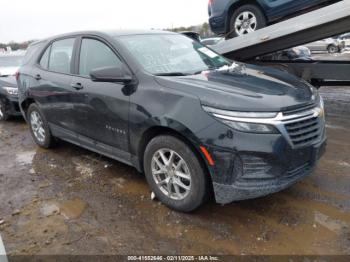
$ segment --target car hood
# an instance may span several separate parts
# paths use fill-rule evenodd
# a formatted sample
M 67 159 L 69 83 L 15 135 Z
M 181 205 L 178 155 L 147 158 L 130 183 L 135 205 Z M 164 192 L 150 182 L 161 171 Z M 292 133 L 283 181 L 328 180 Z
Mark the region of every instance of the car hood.
M 200 99 L 202 104 L 221 109 L 243 111 L 281 111 L 288 110 L 315 103 L 315 91 L 308 83 L 283 71 L 276 69 L 252 65 L 237 65 L 234 69 L 226 70 L 202 72 L 201 74 L 181 77 L 156 77 L 156 81 L 163 86 L 171 88 L 178 89 L 196 96 Z
M 17 87 L 17 84 L 15 76 L 11 76 L 3 77 L 0 76 L 0 87 Z
M 15 75 L 19 68 L 20 67 L 0 67 L 0 76 L 10 76 Z

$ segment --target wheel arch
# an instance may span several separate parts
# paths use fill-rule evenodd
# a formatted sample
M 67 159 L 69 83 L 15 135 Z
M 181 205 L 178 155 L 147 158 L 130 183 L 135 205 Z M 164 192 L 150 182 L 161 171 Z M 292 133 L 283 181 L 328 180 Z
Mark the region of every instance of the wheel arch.
M 260 4 L 258 0 L 237 0 L 239 1 L 234 1 L 230 6 L 227 12 L 226 21 L 226 33 L 227 35 L 230 31 L 230 26 L 231 18 L 235 10 L 240 7 L 244 5 L 254 5 L 258 7 L 260 9 L 264 16 L 267 22 L 268 20 L 264 11 L 261 4 Z
M 20 108 L 22 112 L 22 114 L 26 121 L 27 121 L 27 114 L 28 108 L 29 108 L 31 104 L 36 103 L 36 101 L 32 98 L 26 98 L 25 100 L 20 103 Z
M 193 139 L 188 138 L 192 136 L 187 134 L 186 135 L 179 131 L 170 127 L 164 126 L 153 126 L 145 131 L 141 137 L 138 148 L 138 153 L 137 151 L 141 171 L 144 171 L 143 162 L 144 154 L 147 146 L 152 139 L 158 136 L 163 135 L 169 135 L 177 138 L 186 144 L 193 152 L 197 157 L 199 161 L 206 173 L 205 175 L 208 177 L 210 185 L 212 186 L 212 180 L 210 171 L 208 165 L 207 161 L 204 156 L 201 152 L 199 148 L 193 140 Z

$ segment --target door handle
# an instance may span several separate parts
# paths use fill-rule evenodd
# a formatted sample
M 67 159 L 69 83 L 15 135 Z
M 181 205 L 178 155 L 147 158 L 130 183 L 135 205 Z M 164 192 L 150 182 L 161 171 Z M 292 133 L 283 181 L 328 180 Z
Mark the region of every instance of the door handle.
M 72 82 L 71 87 L 77 90 L 80 90 L 84 88 L 82 84 L 80 83 L 73 83 Z
M 34 79 L 38 81 L 42 79 L 40 74 L 38 74 L 34 76 Z

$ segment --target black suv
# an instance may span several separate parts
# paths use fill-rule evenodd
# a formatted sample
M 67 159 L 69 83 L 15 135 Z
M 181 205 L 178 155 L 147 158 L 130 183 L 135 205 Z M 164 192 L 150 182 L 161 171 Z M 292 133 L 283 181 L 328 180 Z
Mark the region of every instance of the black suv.
M 173 209 L 186 212 L 196 209 L 207 199 L 213 189 L 217 203 L 224 203 L 263 196 L 286 188 L 312 172 L 325 147 L 325 124 L 323 102 L 316 89 L 300 79 L 279 70 L 232 62 L 199 43 L 183 35 L 167 32 L 148 31 L 144 32 L 83 32 L 64 35 L 41 41 L 30 46 L 28 62 L 21 67 L 18 80 L 21 111 L 29 123 L 33 138 L 40 147 L 49 148 L 57 137 L 133 166 L 145 174 L 151 189 L 162 202 Z

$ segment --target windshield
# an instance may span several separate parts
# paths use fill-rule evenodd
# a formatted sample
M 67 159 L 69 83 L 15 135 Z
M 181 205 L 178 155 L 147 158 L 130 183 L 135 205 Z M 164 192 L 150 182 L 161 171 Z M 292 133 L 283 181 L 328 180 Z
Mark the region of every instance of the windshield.
M 142 35 L 124 36 L 118 38 L 121 42 L 144 68 L 147 71 L 155 75 L 186 75 L 199 73 L 203 71 L 220 68 L 224 66 L 228 66 L 232 64 L 230 61 L 212 51 L 203 45 L 185 36 L 181 35 L 163 34 L 165 35 Z
M 23 56 L 7 56 L 5 57 L 0 57 L 0 67 L 19 67 L 21 65 L 23 58 Z

